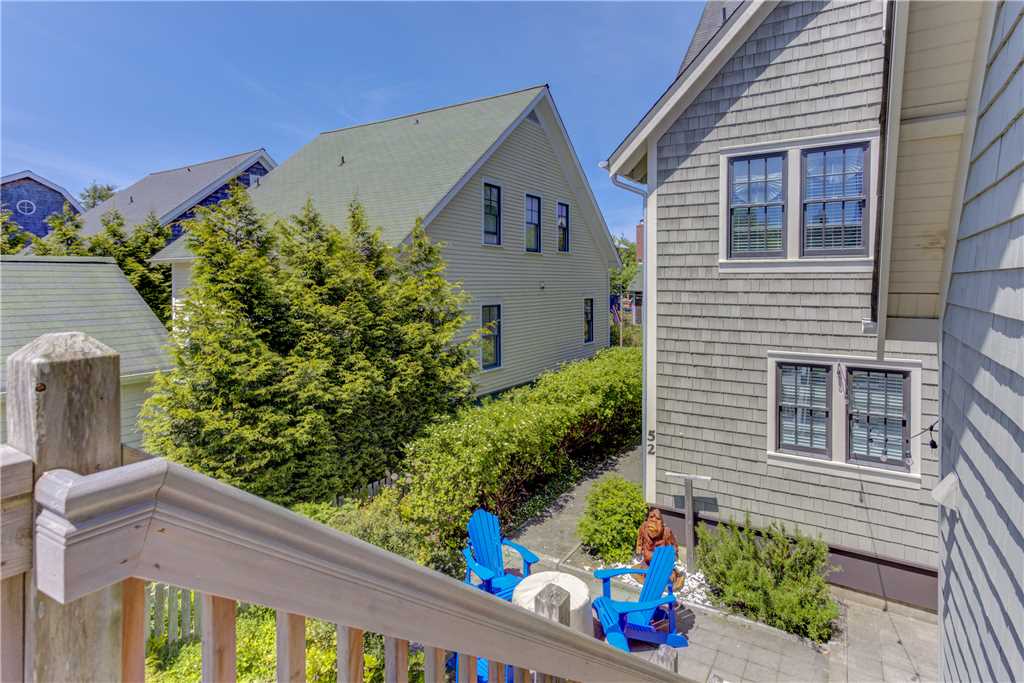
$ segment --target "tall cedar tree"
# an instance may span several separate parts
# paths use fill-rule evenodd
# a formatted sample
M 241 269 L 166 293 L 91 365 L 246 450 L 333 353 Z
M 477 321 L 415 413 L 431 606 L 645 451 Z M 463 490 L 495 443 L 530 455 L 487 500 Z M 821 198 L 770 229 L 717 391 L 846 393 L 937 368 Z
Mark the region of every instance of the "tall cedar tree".
M 309 203 L 300 214 L 269 227 L 250 205 L 245 190 L 237 185 L 219 206 L 201 209 L 188 227 L 188 240 L 195 256 L 193 278 L 172 335 L 173 370 L 155 380 L 155 391 L 142 412 L 148 448 L 279 503 L 329 500 L 379 477 L 399 464 L 402 446 L 430 423 L 471 400 L 474 363 L 470 341 L 454 341 L 464 321 L 462 292 L 444 279 L 440 252 L 418 224 L 408 245 L 397 249 L 383 242 L 378 231 L 370 231 L 361 206 L 351 205 L 348 232 L 325 223 Z
M 163 264 L 153 264 L 148 260 L 165 246 L 171 235 L 171 227 L 161 225 L 159 219 L 151 212 L 143 223 L 137 225 L 130 234 L 126 233 L 123 216 L 115 208 L 101 216 L 103 229 L 89 241 L 89 254 L 113 257 L 124 274 L 160 320 L 166 324 L 170 318 L 171 290 L 171 279 L 170 266 Z
M 0 212 L 0 255 L 11 255 L 20 253 L 31 240 L 31 234 L 24 230 L 16 223 L 11 218 L 12 212 L 3 208 Z
M 32 247 L 34 255 L 47 256 L 85 256 L 89 255 L 87 243 L 81 234 L 83 227 L 80 215 L 75 212 L 69 203 L 65 202 L 61 213 L 53 213 L 45 220 L 51 230 L 45 237 L 33 240 Z
M 108 184 L 101 184 L 94 181 L 82 190 L 79 195 L 83 208 L 88 210 L 93 208 L 112 196 L 113 196 L 116 186 Z

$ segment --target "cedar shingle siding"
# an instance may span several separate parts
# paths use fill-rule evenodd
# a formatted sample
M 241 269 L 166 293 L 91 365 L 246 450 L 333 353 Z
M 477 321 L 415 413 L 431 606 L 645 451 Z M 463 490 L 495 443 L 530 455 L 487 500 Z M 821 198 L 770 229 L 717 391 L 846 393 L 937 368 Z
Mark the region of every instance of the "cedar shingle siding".
M 944 548 L 941 559 L 940 591 L 947 597 L 940 625 L 942 680 L 1024 681 L 1024 652 L 1022 622 L 1024 611 L 1024 381 L 1024 166 L 1024 70 L 1024 2 L 1007 2 L 997 10 L 973 147 L 963 210 L 957 238 L 943 326 L 943 374 L 942 473 L 955 472 L 959 480 L 961 501 L 957 513 L 943 509 L 938 522 Z
M 815 274 L 719 273 L 719 152 L 720 148 L 878 128 L 883 77 L 883 19 L 881 2 L 839 3 L 797 2 L 781 4 L 773 11 L 658 142 L 657 215 L 658 260 L 657 503 L 682 509 L 682 481 L 664 476 L 664 471 L 698 471 L 715 479 L 697 488 L 697 509 L 740 521 L 748 511 L 754 527 L 777 519 L 836 545 L 930 567 L 936 566 L 935 508 L 928 494 L 937 479 L 937 454 L 925 446 L 921 451 L 922 488 L 906 489 L 767 464 L 766 421 L 774 418 L 767 406 L 766 353 L 769 349 L 873 357 L 877 338 L 862 332 L 862 319 L 871 318 L 871 273 Z M 936 344 L 888 342 L 885 357 L 919 359 L 923 362 L 921 424 L 930 425 L 937 413 Z

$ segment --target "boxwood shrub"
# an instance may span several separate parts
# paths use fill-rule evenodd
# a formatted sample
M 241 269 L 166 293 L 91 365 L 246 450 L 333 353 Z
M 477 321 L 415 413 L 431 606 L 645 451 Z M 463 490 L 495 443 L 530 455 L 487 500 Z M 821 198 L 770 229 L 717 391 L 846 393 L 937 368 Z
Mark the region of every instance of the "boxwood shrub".
M 613 474 L 597 482 L 587 498 L 584 512 L 578 524 L 578 536 L 587 548 L 607 563 L 624 563 L 630 561 L 634 553 L 638 530 L 645 519 L 648 509 L 640 485 Z
M 431 427 L 424 436 L 410 443 L 407 450 L 407 468 L 412 477 L 402 511 L 430 536 L 431 543 L 449 552 L 457 552 L 464 544 L 466 523 L 473 510 L 481 505 L 499 516 L 506 527 L 523 501 L 546 480 L 575 465 L 583 464 L 639 442 L 641 427 L 641 354 L 638 348 L 610 348 L 587 360 L 570 363 L 541 376 L 534 385 L 511 390 L 498 398 L 461 410 L 454 418 Z
M 713 599 L 722 606 L 782 630 L 820 642 L 828 641 L 832 634 L 833 622 L 838 616 L 838 608 L 824 579 L 831 570 L 827 562 L 828 548 L 824 541 L 807 537 L 795 530 L 791 539 L 783 525 L 774 522 L 760 534 L 751 529 L 748 519 L 743 528 L 733 524 L 723 524 L 714 529 L 703 523 L 697 526 L 698 543 L 697 554 L 698 566 L 711 586 Z

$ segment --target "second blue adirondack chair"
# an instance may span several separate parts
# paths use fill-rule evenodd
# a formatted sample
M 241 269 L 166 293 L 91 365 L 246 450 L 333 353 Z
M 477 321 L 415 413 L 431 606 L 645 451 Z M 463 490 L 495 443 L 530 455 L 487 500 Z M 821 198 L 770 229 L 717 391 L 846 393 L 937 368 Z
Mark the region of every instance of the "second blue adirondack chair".
M 524 547 L 502 537 L 498 520 L 496 516 L 481 508 L 474 511 L 468 524 L 469 542 L 463 552 L 466 563 L 465 583 L 476 586 L 503 599 L 511 601 L 514 588 L 525 576 L 529 576 L 531 566 L 540 560 L 536 555 Z M 505 572 L 502 550 L 502 546 L 507 546 L 519 553 L 523 560 L 522 577 Z M 473 574 L 479 579 L 481 583 L 473 583 Z
M 634 639 L 656 644 L 666 644 L 672 647 L 685 647 L 689 644 L 686 637 L 676 632 L 676 599 L 673 593 L 671 578 L 675 562 L 675 550 L 670 546 L 663 546 L 655 549 L 648 569 L 607 569 L 594 571 L 594 577 L 603 581 L 603 595 L 593 601 L 593 607 L 603 628 L 608 643 L 629 653 L 628 639 Z M 611 599 L 610 580 L 613 576 L 638 573 L 646 575 L 638 602 L 616 601 Z M 660 631 L 653 625 L 658 621 L 668 618 L 668 632 Z

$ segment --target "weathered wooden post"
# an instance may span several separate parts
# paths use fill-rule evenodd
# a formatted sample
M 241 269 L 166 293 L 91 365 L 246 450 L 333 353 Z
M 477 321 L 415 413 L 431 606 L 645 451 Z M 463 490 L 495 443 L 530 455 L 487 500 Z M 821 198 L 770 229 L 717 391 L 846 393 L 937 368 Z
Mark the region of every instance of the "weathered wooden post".
M 8 445 L 34 460 L 34 481 L 51 469 L 66 469 L 84 475 L 121 465 L 120 378 L 119 356 L 114 350 L 83 333 L 73 332 L 43 335 L 12 354 L 7 361 L 8 390 L 6 412 Z M 64 606 L 35 590 L 31 572 L 25 588 L 25 678 L 37 681 L 110 681 L 122 679 L 122 586 L 104 588 Z
M 570 626 L 571 612 L 571 597 L 569 592 L 556 584 L 552 583 L 544 586 L 535 598 L 534 610 L 536 614 L 566 626 Z M 538 683 L 553 683 L 558 679 L 538 671 Z

